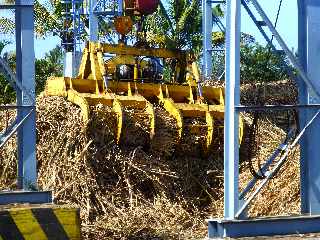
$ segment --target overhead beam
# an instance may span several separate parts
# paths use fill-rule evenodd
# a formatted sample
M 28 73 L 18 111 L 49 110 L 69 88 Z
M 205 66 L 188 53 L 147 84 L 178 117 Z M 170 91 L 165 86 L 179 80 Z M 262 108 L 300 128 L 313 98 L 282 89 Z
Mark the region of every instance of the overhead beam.
M 102 44 L 90 43 L 90 51 L 94 51 L 97 49 L 101 48 L 102 51 L 108 53 L 113 54 L 126 55 L 141 56 L 145 56 L 163 58 L 169 58 L 180 59 L 185 61 L 187 56 L 187 52 L 180 50 L 173 50 L 157 48 L 138 48 L 125 45 L 115 44 Z

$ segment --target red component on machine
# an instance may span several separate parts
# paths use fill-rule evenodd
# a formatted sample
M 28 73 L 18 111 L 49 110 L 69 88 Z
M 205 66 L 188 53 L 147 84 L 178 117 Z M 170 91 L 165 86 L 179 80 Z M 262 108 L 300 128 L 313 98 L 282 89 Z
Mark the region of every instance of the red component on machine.
M 125 35 L 129 33 L 132 29 L 133 24 L 132 20 L 130 16 L 118 16 L 120 17 L 116 17 L 114 23 L 116 31 L 122 35 Z
M 136 5 L 137 9 L 141 14 L 146 15 L 154 13 L 156 11 L 159 4 L 159 0 L 136 0 Z
M 151 14 L 155 12 L 159 4 L 159 0 L 125 0 L 125 8 L 127 12 L 134 10 L 138 11 L 141 15 L 147 15 Z

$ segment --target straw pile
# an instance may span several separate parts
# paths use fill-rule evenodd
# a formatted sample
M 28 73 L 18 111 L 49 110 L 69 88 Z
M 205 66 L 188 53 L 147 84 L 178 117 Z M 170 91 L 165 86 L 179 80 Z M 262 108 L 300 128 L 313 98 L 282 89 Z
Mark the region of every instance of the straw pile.
M 176 147 L 178 143 L 178 130 L 177 126 L 176 121 L 167 111 L 165 111 L 163 107 L 159 105 L 155 105 L 154 108 L 156 118 L 155 121 L 156 132 L 151 142 L 151 151 L 155 153 L 156 154 L 160 154 L 161 157 L 168 158 L 173 155 L 176 149 Z
M 146 149 L 150 148 L 149 147 L 150 132 L 149 125 L 149 116 L 145 113 L 143 109 L 135 109 L 127 107 L 124 110 L 124 122 L 127 124 L 124 124 L 122 131 L 123 132 L 121 142 L 126 148 L 130 149 L 141 146 L 142 147 Z
M 177 141 L 177 129 L 175 121 L 161 106 L 155 106 L 156 120 L 156 134 L 152 141 L 147 142 L 149 129 L 145 118 L 133 121 L 136 117 L 131 109 L 126 109 L 125 118 L 126 144 L 116 145 L 114 141 L 114 133 L 116 118 L 107 107 L 100 105 L 91 108 L 91 119 L 88 125 L 84 126 L 79 108 L 73 105 L 61 97 L 38 97 L 37 102 L 37 128 L 38 134 L 37 141 L 38 145 L 37 154 L 39 170 L 39 188 L 54 190 L 54 201 L 80 207 L 84 237 L 88 239 L 171 239 L 204 237 L 206 233 L 206 224 L 204 220 L 210 216 L 221 216 L 223 209 L 223 147 L 221 143 L 223 138 L 221 123 L 217 123 L 214 142 L 215 151 L 205 156 L 199 151 L 190 155 L 190 150 Z M 298 151 L 291 156 L 281 172 L 271 182 L 254 203 L 249 212 L 253 216 L 269 214 L 283 214 L 298 210 Z M 284 131 L 266 118 L 260 121 L 259 136 L 260 146 L 252 161 L 257 162 L 258 154 L 266 157 L 285 135 Z M 15 184 L 15 143 L 13 139 L 0 153 L 0 163 L 1 189 L 6 188 Z M 242 147 L 241 189 L 251 176 L 245 161 L 245 143 Z M 252 116 L 245 115 L 246 128 L 249 128 L 252 121 Z M 1 117 L 0 125 L 3 129 L 3 117 Z M 136 142 L 142 137 L 142 142 Z
M 277 105 L 296 104 L 298 97 L 298 93 L 295 81 L 289 80 L 284 80 L 282 81 L 271 82 L 265 83 L 243 84 L 241 87 L 241 103 L 248 105 Z
M 299 213 L 300 209 L 299 168 L 299 161 L 300 155 L 299 145 L 291 151 L 286 162 L 279 172 L 258 195 L 256 199 L 251 206 L 248 212 L 249 216 L 285 215 Z M 294 112 L 275 112 L 269 111 L 260 113 L 257 124 L 258 130 L 254 145 L 255 151 L 251 158 L 256 171 L 258 168 L 258 164 L 262 164 L 285 138 L 290 124 L 294 124 Z M 241 85 L 241 103 L 245 105 L 267 105 L 296 104 L 298 92 L 295 83 L 289 80 L 283 81 Z M 240 155 L 243 161 L 241 166 L 240 183 L 240 189 L 244 188 L 246 184 L 252 177 L 248 165 L 248 154 L 250 145 L 248 137 L 248 131 L 252 125 L 253 115 L 248 113 L 243 115 L 247 128 L 244 138 L 244 143 L 241 148 Z
M 43 188 L 54 190 L 55 202 L 68 204 L 80 207 L 85 234 L 87 238 L 94 238 L 101 237 L 115 239 L 134 237 L 140 238 L 147 238 L 151 236 L 175 238 L 183 236 L 202 236 L 206 224 L 194 204 L 200 205 L 205 201 L 209 202 L 208 198 L 198 184 L 203 184 L 206 189 L 205 180 L 207 160 L 193 157 L 184 159 L 175 155 L 175 148 L 177 144 L 177 128 L 174 120 L 160 106 L 156 106 L 156 129 L 160 128 L 150 145 L 150 149 L 145 148 L 146 141 L 138 142 L 140 138 L 147 139 L 149 132 L 147 118 L 137 119 L 137 111 L 126 109 L 124 121 L 125 144 L 118 146 L 114 143 L 114 128 L 115 118 L 108 108 L 99 105 L 91 108 L 92 118 L 88 126 L 84 126 L 81 120 L 81 114 L 78 108 L 60 97 L 40 97 L 37 104 L 38 118 L 37 124 L 38 134 L 39 185 Z
M 16 171 L 12 170 L 16 168 L 16 140 L 13 136 L 6 144 L 6 147 L 2 148 L 0 148 L 0 161 L 1 159 L 0 166 L 0 188 L 3 189 L 15 189 L 17 184 L 16 179 Z M 14 110 L 7 110 L 5 111 L 0 111 L 0 132 L 4 132 L 10 125 L 14 120 L 16 115 L 16 111 Z
M 251 206 L 248 215 L 252 217 L 260 216 L 297 214 L 300 210 L 299 174 L 299 145 L 292 150 L 287 159 L 286 162 L 279 172 L 258 195 L 256 199 Z M 286 137 L 284 130 L 279 127 L 275 127 L 273 123 L 270 121 L 271 117 L 269 116 L 261 119 L 258 123 L 259 127 L 258 134 L 256 138 L 256 144 L 259 146 L 252 158 L 253 165 L 256 171 L 259 169 L 257 165 L 265 162 L 265 161 Z M 240 189 L 241 191 L 252 178 L 248 165 L 248 161 L 244 161 L 241 166 L 240 183 Z M 245 119 L 248 124 L 252 123 L 252 118 L 249 116 L 245 116 Z

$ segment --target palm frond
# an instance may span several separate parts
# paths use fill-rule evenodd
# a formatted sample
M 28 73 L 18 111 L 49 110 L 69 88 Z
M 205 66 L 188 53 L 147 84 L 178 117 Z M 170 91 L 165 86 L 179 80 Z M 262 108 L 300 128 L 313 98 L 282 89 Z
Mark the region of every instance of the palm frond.
M 0 33 L 5 34 L 14 34 L 15 26 L 15 25 L 14 21 L 8 18 L 1 17 L 0 20 Z
M 59 34 L 62 28 L 62 20 L 58 18 L 52 13 L 43 5 L 37 0 L 35 0 L 34 4 L 35 20 L 35 31 L 38 37 L 43 37 L 47 35 L 49 33 L 55 33 Z
M 177 28 L 180 30 L 184 29 L 187 22 L 188 17 L 192 14 L 192 10 L 193 12 L 196 6 L 196 2 L 197 4 L 198 0 L 192 0 L 191 5 L 187 6 L 181 15 L 181 17 L 180 17 L 178 22 L 177 23 Z
M 219 18 L 222 18 L 224 15 L 224 11 L 222 9 L 221 5 L 219 4 L 217 5 L 212 9 L 213 15 Z
M 0 0 L 0 4 L 7 5 L 11 5 L 15 3 L 15 0 Z
M 163 15 L 170 27 L 171 31 L 173 31 L 173 25 L 168 13 L 161 1 L 159 2 L 160 8 L 160 13 Z

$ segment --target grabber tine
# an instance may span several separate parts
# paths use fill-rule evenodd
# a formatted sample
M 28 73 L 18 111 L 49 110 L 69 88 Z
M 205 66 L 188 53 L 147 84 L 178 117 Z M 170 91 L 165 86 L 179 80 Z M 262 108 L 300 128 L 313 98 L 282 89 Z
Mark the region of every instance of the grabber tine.
M 160 102 L 163 106 L 166 111 L 173 117 L 174 117 L 177 122 L 178 130 L 178 141 L 180 141 L 182 137 L 183 125 L 183 117 L 181 112 L 176 106 L 174 102 L 171 98 L 168 98 L 169 93 L 167 85 L 165 90 L 166 92 L 166 96 L 168 97 L 164 97 L 163 94 L 162 86 L 160 85 L 159 93 L 157 97 L 158 97 Z
M 115 133 L 116 143 L 119 144 L 121 136 L 122 127 L 123 123 L 123 109 L 121 104 L 119 100 L 115 99 L 114 98 L 113 105 L 113 111 L 116 113 L 117 117 L 117 126 L 115 130 Z
M 89 105 L 86 99 L 78 92 L 72 89 L 71 89 L 67 91 L 68 95 L 67 97 L 68 101 L 69 101 L 79 106 L 81 110 L 83 116 L 83 120 L 86 125 L 89 121 L 90 111 Z
M 155 114 L 154 109 L 152 104 L 146 100 L 146 111 L 149 115 L 150 125 L 150 139 L 154 139 L 153 138 L 155 134 Z
M 174 102 L 171 98 L 163 98 L 163 99 L 159 101 L 161 101 L 166 111 L 169 112 L 170 115 L 176 119 L 178 128 L 178 141 L 180 141 L 182 137 L 183 125 L 183 116 L 181 112 L 176 106 Z
M 214 126 L 214 120 L 212 116 L 208 110 L 206 113 L 207 135 L 206 138 L 205 152 L 208 152 L 212 143 L 213 138 Z
M 155 114 L 153 106 L 149 101 L 142 96 L 140 95 L 135 95 L 131 96 L 122 96 L 117 98 L 117 99 L 124 107 L 128 107 L 129 106 L 137 110 L 143 110 L 145 115 L 146 114 L 147 114 L 149 119 L 150 139 L 151 139 L 154 137 L 155 133 Z

